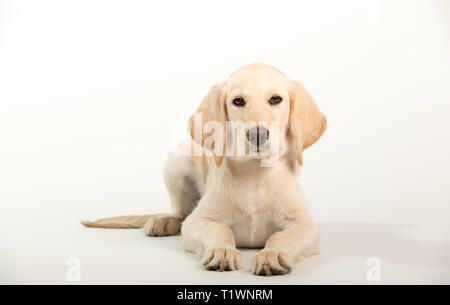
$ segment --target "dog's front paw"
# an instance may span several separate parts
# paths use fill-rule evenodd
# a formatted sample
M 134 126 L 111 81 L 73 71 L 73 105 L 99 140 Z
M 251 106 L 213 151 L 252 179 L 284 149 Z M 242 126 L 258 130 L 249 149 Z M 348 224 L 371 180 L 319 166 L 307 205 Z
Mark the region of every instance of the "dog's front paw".
M 271 276 L 274 275 L 283 275 L 291 271 L 292 265 L 289 259 L 287 254 L 283 252 L 273 248 L 268 248 L 260 251 L 253 259 L 253 268 L 252 270 L 254 274 L 259 275 Z
M 180 231 L 182 220 L 182 218 L 174 215 L 166 214 L 158 214 L 150 217 L 146 223 L 143 229 L 144 234 L 151 236 L 168 236 L 177 235 Z
M 236 248 L 227 247 L 223 248 L 216 248 L 208 249 L 202 259 L 202 263 L 207 270 L 218 271 L 231 271 L 240 269 L 242 266 L 242 254 Z

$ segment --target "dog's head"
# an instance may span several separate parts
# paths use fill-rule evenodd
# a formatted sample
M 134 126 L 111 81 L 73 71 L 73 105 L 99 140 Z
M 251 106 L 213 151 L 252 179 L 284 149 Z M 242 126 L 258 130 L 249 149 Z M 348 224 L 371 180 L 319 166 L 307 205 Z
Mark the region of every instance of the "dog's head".
M 204 99 L 194 115 L 189 119 L 189 126 L 192 138 L 200 145 L 215 155 L 217 166 L 221 165 L 224 156 L 241 160 L 252 158 L 266 158 L 272 154 L 283 155 L 294 145 L 299 164 L 302 165 L 302 151 L 316 142 L 326 129 L 326 118 L 321 112 L 301 83 L 291 80 L 276 68 L 266 65 L 257 63 L 246 66 L 237 70 L 225 81 L 214 86 Z

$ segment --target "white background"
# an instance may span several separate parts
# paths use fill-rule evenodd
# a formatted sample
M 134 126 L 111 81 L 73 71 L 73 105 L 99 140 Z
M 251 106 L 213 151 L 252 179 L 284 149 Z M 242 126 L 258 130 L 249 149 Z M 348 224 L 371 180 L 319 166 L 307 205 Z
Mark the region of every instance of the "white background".
M 0 1 L 0 283 L 65 283 L 66 259 L 74 255 L 82 260 L 84 283 L 184 283 L 188 281 L 232 283 L 367 283 L 365 261 L 368 256 L 379 256 L 385 267 L 385 282 L 450 283 L 450 144 L 450 2 L 445 0 L 425 1 L 157 1 Z M 157 240 L 145 237 L 138 231 L 87 230 L 78 225 L 79 219 L 129 214 L 145 214 L 169 211 L 169 202 L 162 180 L 162 169 L 166 154 L 183 132 L 187 119 L 213 84 L 226 78 L 234 69 L 253 62 L 262 62 L 276 66 L 292 78 L 303 82 L 328 118 L 328 129 L 320 141 L 305 152 L 301 181 L 315 218 L 321 223 L 323 234 L 321 255 L 298 265 L 297 273 L 270 281 L 248 275 L 246 271 L 219 275 L 201 270 L 196 257 L 182 252 L 179 237 Z

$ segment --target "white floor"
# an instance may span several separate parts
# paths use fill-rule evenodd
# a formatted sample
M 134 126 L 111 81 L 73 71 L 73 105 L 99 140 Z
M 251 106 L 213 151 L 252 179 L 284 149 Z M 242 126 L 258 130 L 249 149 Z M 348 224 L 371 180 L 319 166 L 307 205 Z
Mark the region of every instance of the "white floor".
M 180 237 L 154 238 L 146 237 L 138 230 L 118 230 L 88 229 L 78 225 L 77 220 L 69 221 L 56 215 L 49 215 L 48 219 L 25 216 L 20 217 L 22 223 L 17 223 L 18 218 L 4 219 L 0 225 L 0 284 L 36 283 L 41 284 L 73 284 L 67 280 L 67 274 L 70 267 L 66 265 L 69 257 L 79 257 L 81 279 L 79 284 L 240 284 L 376 284 L 368 281 L 366 275 L 369 268 L 366 264 L 369 257 L 378 257 L 381 262 L 381 284 L 398 284 L 402 283 L 419 284 L 450 284 L 450 244 L 448 227 L 389 224 L 349 223 L 321 223 L 322 237 L 322 253 L 297 264 L 295 270 L 289 275 L 269 278 L 254 276 L 246 270 L 234 272 L 212 272 L 203 270 L 197 257 L 182 250 L 180 244 Z M 256 250 L 243 250 L 245 264 L 247 269 Z

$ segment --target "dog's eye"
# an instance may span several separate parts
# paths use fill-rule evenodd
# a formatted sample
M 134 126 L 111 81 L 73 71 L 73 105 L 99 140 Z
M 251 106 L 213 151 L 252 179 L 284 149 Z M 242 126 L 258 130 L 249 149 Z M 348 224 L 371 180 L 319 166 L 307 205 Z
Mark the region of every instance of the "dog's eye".
M 278 104 L 282 102 L 282 98 L 279 96 L 272 96 L 270 99 L 270 104 L 274 105 Z
M 239 97 L 236 98 L 231 102 L 235 105 L 241 107 L 245 105 L 245 102 L 243 98 Z

